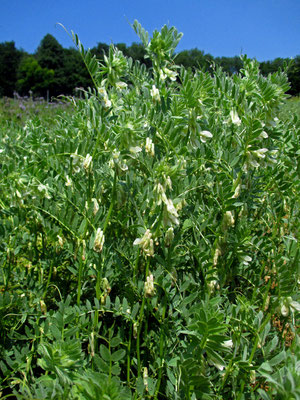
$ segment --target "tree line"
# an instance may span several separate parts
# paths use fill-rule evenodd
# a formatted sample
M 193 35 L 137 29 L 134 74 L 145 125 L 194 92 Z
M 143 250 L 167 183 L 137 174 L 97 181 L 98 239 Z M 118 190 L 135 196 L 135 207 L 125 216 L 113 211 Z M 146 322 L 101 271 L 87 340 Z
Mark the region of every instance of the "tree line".
M 92 86 L 92 82 L 79 53 L 75 48 L 64 48 L 52 35 L 47 34 L 42 40 L 35 53 L 31 54 L 16 48 L 14 41 L 0 43 L 0 97 L 6 96 L 11 98 L 16 92 L 22 96 L 27 95 L 31 91 L 34 96 L 57 96 L 61 94 L 68 95 L 74 94 L 76 88 Z M 175 61 L 179 65 L 192 69 L 196 67 L 209 72 L 212 64 L 222 67 L 229 74 L 237 74 L 242 67 L 242 62 L 239 56 L 231 57 L 214 57 L 196 48 L 189 50 L 185 50 L 178 53 Z M 263 75 L 275 72 L 289 64 L 288 77 L 291 84 L 290 95 L 300 95 L 300 55 L 297 55 L 293 60 L 281 58 L 277 58 L 271 61 L 260 62 L 260 68 Z M 151 61 L 144 57 L 146 52 L 141 44 L 133 43 L 130 47 L 123 43 L 119 43 L 115 46 L 124 53 L 124 55 L 145 64 L 150 69 Z M 108 53 L 109 45 L 100 42 L 90 50 L 101 62 Z

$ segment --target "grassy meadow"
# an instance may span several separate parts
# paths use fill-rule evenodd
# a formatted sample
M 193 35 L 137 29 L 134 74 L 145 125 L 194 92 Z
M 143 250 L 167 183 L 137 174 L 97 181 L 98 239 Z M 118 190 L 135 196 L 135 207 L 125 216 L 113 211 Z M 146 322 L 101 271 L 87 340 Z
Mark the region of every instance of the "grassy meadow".
M 287 98 L 289 86 L 285 71 L 262 77 L 257 62 L 244 57 L 240 75 L 229 76 L 217 67 L 212 74 L 187 70 L 176 65 L 173 54 L 182 35 L 174 28 L 164 27 L 150 36 L 136 20 L 133 25 L 153 65 L 152 71 L 126 57 L 113 44 L 102 65 L 83 46 L 74 33 L 73 39 L 93 80 L 94 87 L 82 93 L 81 97 L 48 103 L 39 99 L 0 99 L 0 398 L 74 400 L 168 399 L 193 400 L 300 399 L 299 287 L 300 109 L 299 98 Z

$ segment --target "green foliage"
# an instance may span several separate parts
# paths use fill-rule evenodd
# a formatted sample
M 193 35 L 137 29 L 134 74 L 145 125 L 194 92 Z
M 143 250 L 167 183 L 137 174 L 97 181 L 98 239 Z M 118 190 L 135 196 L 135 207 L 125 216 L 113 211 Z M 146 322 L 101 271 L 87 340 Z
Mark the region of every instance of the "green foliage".
M 17 79 L 17 71 L 18 65 L 20 61 L 21 56 L 21 52 L 15 48 L 15 42 L 5 42 L 0 44 L 0 97 L 4 96 L 8 96 L 12 97 L 15 87 L 15 83 Z
M 54 78 L 54 70 L 46 68 L 42 68 L 34 57 L 28 56 L 29 57 L 24 57 L 20 63 L 17 75 L 18 79 L 16 85 L 17 90 L 21 94 L 26 94 L 31 91 L 38 95 L 45 95 L 46 91 L 53 82 Z
M 145 48 L 152 69 L 124 54 L 121 46 L 110 46 L 99 60 L 98 54 L 84 48 L 76 34 L 72 37 L 95 86 L 83 91 L 80 99 L 69 98 L 73 111 L 58 115 L 49 124 L 38 118 L 28 119 L 23 127 L 13 124 L 0 127 L 0 259 L 2 267 L 0 271 L 0 380 L 2 398 L 32 399 L 188 399 L 262 399 L 299 397 L 297 321 L 300 308 L 297 288 L 299 277 L 299 118 L 295 115 L 281 114 L 289 85 L 285 71 L 262 76 L 257 61 L 242 57 L 240 74 L 228 75 L 222 68 L 213 66 L 213 74 L 202 69 L 180 68 L 175 64 L 175 49 L 181 36 L 175 28 L 164 27 L 151 37 L 136 20 L 133 25 Z

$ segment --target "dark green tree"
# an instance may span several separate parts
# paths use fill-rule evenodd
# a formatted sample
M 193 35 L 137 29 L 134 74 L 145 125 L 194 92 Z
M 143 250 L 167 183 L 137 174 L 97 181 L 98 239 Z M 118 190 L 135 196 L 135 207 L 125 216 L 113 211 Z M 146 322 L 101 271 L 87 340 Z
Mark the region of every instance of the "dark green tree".
M 235 56 L 233 57 L 216 57 L 215 60 L 216 65 L 220 66 L 226 72 L 231 75 L 234 74 L 238 73 L 242 67 L 243 64 L 241 59 L 239 56 Z
M 55 38 L 51 34 L 47 34 L 42 40 L 35 54 L 37 60 L 42 68 L 47 68 L 52 69 L 56 71 L 62 68 L 63 64 L 64 49 Z
M 99 42 L 95 48 L 94 46 L 91 50 L 91 53 L 96 56 L 98 60 L 103 61 L 104 57 L 104 55 L 107 55 L 109 50 L 109 45 L 105 44 L 106 43 Z
M 203 51 L 196 48 L 189 50 L 185 50 L 177 54 L 175 60 L 176 64 L 184 66 L 186 68 L 198 68 L 202 69 L 206 71 L 209 70 L 210 65 L 213 60 L 213 57 L 209 54 L 205 54 L 204 51 Z
M 143 45 L 138 43 L 133 42 L 132 45 L 127 48 L 127 55 L 135 60 L 141 61 L 140 62 L 141 64 L 145 64 L 149 69 L 152 65 L 151 61 L 149 58 L 145 58 L 146 52 L 146 51 Z
M 14 41 L 10 42 L 0 43 L 0 96 L 5 96 L 12 97 L 14 92 L 17 78 L 17 71 L 20 60 L 22 55 L 22 51 L 16 49 Z
M 48 88 L 50 96 L 57 96 L 61 94 L 68 94 L 65 90 L 65 85 L 68 78 L 65 76 L 64 65 L 64 56 L 65 52 L 63 47 L 59 43 L 51 34 L 47 34 L 42 40 L 35 54 L 35 56 L 39 64 L 43 68 L 51 69 L 55 72 L 55 76 Z
M 32 56 L 25 56 L 21 61 L 18 69 L 17 76 L 18 79 L 16 85 L 17 91 L 22 95 L 27 95 L 29 91 L 32 91 L 34 95 L 39 96 L 46 96 L 47 89 L 53 84 L 54 76 L 54 71 L 50 69 L 46 68 L 42 68 L 36 59 Z
M 64 74 L 64 81 L 62 81 L 63 94 L 73 94 L 75 89 L 79 87 L 83 87 L 86 88 L 93 85 L 93 84 L 87 69 L 85 66 L 79 53 L 75 48 L 71 48 L 67 49 L 64 49 L 63 60 L 63 65 L 62 69 Z
M 288 92 L 292 95 L 299 95 L 300 93 L 300 55 L 297 55 L 292 62 L 291 65 L 288 70 L 288 77 L 291 84 L 291 88 Z

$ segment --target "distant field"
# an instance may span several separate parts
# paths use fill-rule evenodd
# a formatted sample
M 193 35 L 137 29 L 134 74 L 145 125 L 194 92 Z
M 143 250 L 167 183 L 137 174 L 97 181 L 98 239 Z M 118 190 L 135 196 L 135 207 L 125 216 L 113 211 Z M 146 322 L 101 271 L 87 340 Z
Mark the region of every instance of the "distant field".
M 31 119 L 38 118 L 44 122 L 51 122 L 56 115 L 58 115 L 67 110 L 71 112 L 72 108 L 70 104 L 59 100 L 51 102 L 46 102 L 43 98 L 31 99 L 27 97 L 19 97 L 18 99 L 0 98 L 0 124 L 10 123 L 9 124 L 13 122 L 19 125 L 24 125 L 27 119 Z M 300 119 L 300 97 L 292 97 L 286 101 L 281 110 L 280 115 L 283 118 L 290 116 L 290 114 L 295 113 Z
M 32 99 L 27 97 L 18 97 L 17 99 L 5 98 L 0 98 L 0 123 L 2 124 L 9 123 L 7 124 L 15 123 L 18 125 L 24 125 L 27 119 L 31 119 L 38 118 L 44 122 L 51 122 L 55 116 L 60 114 L 64 111 L 70 108 L 70 104 L 67 104 L 59 100 L 51 102 L 48 102 L 41 98 Z
M 288 99 L 285 105 L 282 106 L 282 111 L 281 113 L 283 117 L 287 115 L 288 114 L 295 113 L 300 119 L 300 97 L 293 97 L 289 99 Z

